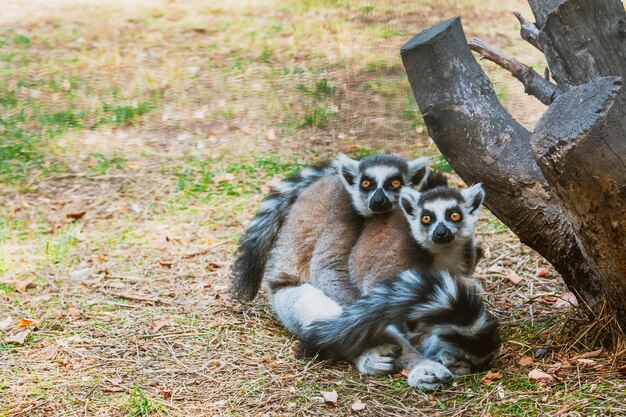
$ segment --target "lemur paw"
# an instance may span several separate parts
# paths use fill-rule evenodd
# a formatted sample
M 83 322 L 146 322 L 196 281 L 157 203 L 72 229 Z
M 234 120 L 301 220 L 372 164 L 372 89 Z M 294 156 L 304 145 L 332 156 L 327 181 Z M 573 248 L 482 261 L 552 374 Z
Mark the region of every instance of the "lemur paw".
M 471 373 L 472 366 L 470 362 L 462 358 L 458 355 L 453 352 L 443 349 L 434 357 L 430 358 L 435 361 L 440 363 L 447 368 L 452 372 L 454 376 L 461 376 L 466 375 Z
M 425 359 L 410 370 L 408 377 L 408 383 L 411 387 L 425 391 L 431 391 L 444 386 L 453 380 L 454 376 L 446 367 L 439 363 L 431 360 Z
M 366 350 L 353 362 L 359 372 L 370 375 L 387 374 L 396 371 L 396 359 L 399 353 L 399 350 L 397 346 L 390 344 L 384 344 Z

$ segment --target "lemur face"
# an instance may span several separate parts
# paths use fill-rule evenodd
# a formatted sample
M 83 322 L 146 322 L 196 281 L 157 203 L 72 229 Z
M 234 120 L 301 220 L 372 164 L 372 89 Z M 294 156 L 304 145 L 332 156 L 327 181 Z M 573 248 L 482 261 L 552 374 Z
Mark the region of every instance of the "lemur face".
M 454 241 L 463 242 L 472 237 L 480 211 L 479 208 L 484 198 L 484 192 L 481 184 L 476 184 L 462 191 L 445 187 L 437 187 L 421 193 L 409 189 L 401 191 L 401 206 L 409 222 L 413 236 L 419 244 L 428 249 L 438 251 Z
M 369 216 L 391 210 L 398 202 L 400 191 L 403 187 L 418 187 L 426 177 L 428 158 L 421 158 L 408 162 L 402 158 L 392 155 L 384 154 L 367 157 L 359 161 L 354 160 L 341 153 L 337 158 L 336 163 L 344 185 L 350 194 L 354 208 L 363 216 Z

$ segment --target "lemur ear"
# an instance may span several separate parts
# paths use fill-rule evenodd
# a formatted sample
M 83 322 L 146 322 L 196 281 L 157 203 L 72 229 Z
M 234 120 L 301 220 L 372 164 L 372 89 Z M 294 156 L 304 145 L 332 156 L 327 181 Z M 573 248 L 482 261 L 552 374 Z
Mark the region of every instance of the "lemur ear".
M 343 180 L 346 186 L 350 186 L 354 185 L 356 177 L 358 176 L 358 170 L 359 162 L 351 158 L 344 154 L 338 154 L 335 160 L 335 165 Z
M 422 184 L 426 178 L 428 173 L 428 164 L 430 160 L 428 157 L 422 157 L 408 162 L 408 177 L 412 187 L 416 188 L 420 188 Z
M 400 194 L 400 205 L 403 211 L 407 217 L 413 217 L 416 213 L 416 205 L 419 198 L 420 193 L 413 189 L 406 187 L 402 187 Z
M 471 213 L 475 211 L 480 207 L 483 202 L 485 195 L 485 193 L 481 183 L 477 183 L 461 191 L 466 202 L 467 206 Z

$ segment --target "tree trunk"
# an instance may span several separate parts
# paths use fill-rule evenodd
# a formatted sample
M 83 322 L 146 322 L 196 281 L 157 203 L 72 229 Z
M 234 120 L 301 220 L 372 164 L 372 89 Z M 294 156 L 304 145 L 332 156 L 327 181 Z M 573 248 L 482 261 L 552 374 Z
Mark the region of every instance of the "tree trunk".
M 624 24 L 626 17 L 621 2 L 613 0 L 529 0 L 539 27 L 537 32 L 525 21 L 522 26 L 525 36 L 544 51 L 555 80 L 553 102 L 532 135 L 514 120 L 499 103 L 491 83 L 474 58 L 466 41 L 459 18 L 454 18 L 424 31 L 405 44 L 401 50 L 402 59 L 418 105 L 423 114 L 429 133 L 455 171 L 468 183 L 483 182 L 487 193 L 486 206 L 526 244 L 540 253 L 556 268 L 568 286 L 593 307 L 608 299 L 618 312 L 622 325 L 626 329 L 626 211 L 626 169 L 624 164 L 626 152 L 626 104 L 620 77 L 597 78 L 611 75 L 626 76 L 625 39 Z M 501 56 L 482 41 L 472 41 L 499 63 L 523 82 L 529 80 L 519 76 L 521 62 Z M 529 92 L 545 101 L 545 94 Z
M 557 195 L 574 228 L 578 244 L 606 292 L 619 311 L 626 311 L 626 228 L 624 224 L 626 217 L 626 141 L 623 136 L 626 131 L 626 102 L 622 93 L 622 80 L 618 77 L 604 77 L 572 89 L 557 99 L 541 118 L 531 139 L 533 152 L 546 178 Z

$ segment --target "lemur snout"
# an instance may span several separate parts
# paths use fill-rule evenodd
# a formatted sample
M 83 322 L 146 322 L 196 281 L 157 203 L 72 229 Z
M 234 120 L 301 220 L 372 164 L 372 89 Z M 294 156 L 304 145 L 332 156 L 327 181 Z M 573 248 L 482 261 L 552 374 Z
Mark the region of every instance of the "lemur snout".
M 433 233 L 432 238 L 433 242 L 439 244 L 443 244 L 451 242 L 454 238 L 454 236 L 450 230 L 442 223 L 439 223 L 435 229 Z
M 378 188 L 374 193 L 370 201 L 369 205 L 371 210 L 375 212 L 381 212 L 386 211 L 392 208 L 392 205 L 389 199 L 381 188 Z

